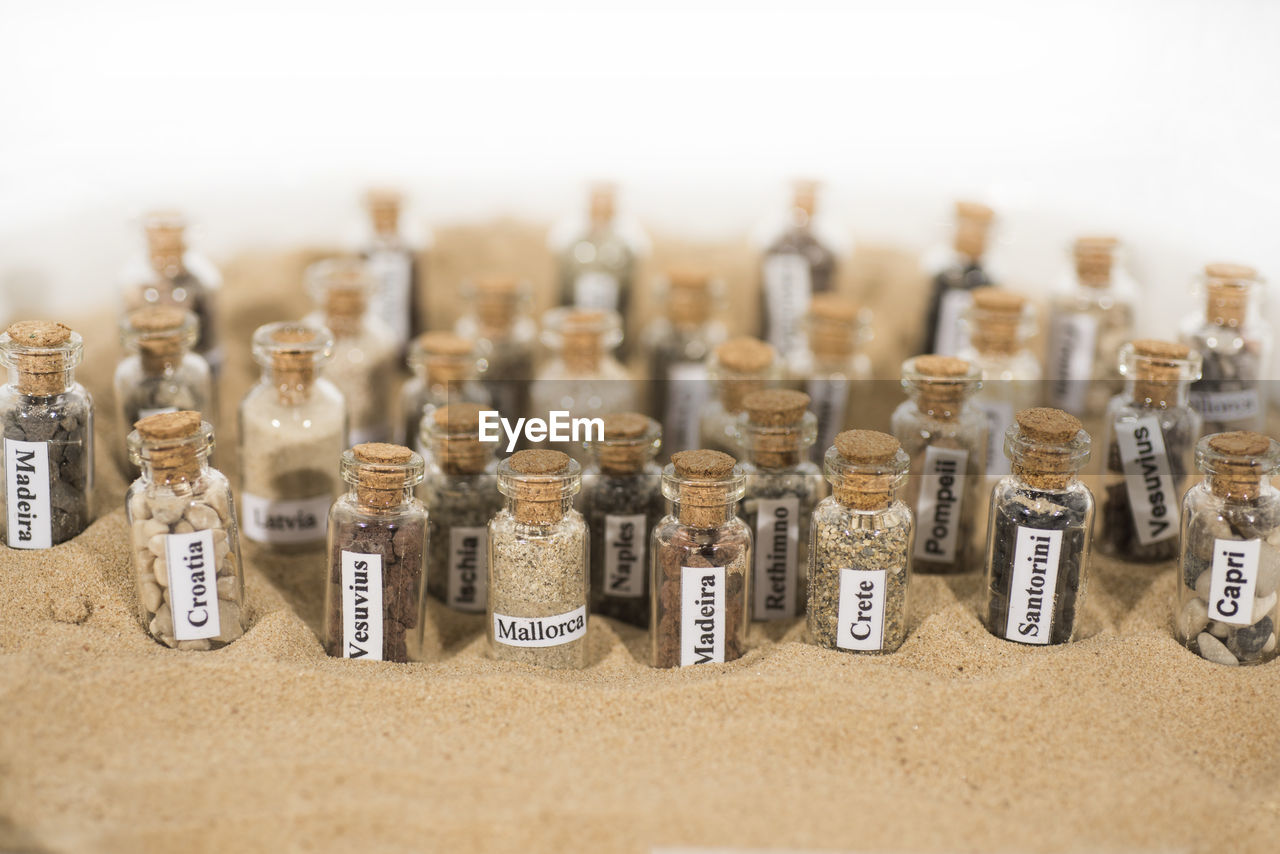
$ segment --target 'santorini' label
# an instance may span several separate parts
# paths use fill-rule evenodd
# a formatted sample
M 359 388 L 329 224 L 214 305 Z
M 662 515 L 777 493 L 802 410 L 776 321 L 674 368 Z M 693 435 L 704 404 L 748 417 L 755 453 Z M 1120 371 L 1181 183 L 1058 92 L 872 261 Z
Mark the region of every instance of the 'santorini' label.
M 243 518 L 243 528 L 246 538 L 256 542 L 274 544 L 295 544 L 315 542 L 325 539 L 327 516 L 333 498 L 328 495 L 302 499 L 271 499 L 245 492 L 241 496 L 244 511 Z
M 21 441 L 5 438 L 4 443 L 6 479 L 7 529 L 8 547 L 24 549 L 47 549 L 52 545 L 48 449 L 46 443 Z
M 572 611 L 557 615 L 537 618 L 522 618 L 493 613 L 494 638 L 496 642 L 515 647 L 550 647 L 569 643 L 585 637 L 587 628 L 587 614 L 585 605 Z
M 602 271 L 585 271 L 578 274 L 574 282 L 574 304 L 576 308 L 613 311 L 619 311 L 620 285 L 618 279 L 612 274 Z
M 217 591 L 215 551 L 211 529 L 192 532 L 169 534 L 165 538 L 165 557 L 168 570 L 169 590 L 175 639 L 179 641 L 212 638 L 221 634 Z
M 1096 316 L 1079 313 L 1062 313 L 1054 316 L 1051 322 L 1050 341 L 1048 352 L 1049 390 L 1053 407 L 1079 414 L 1084 409 L 1089 382 L 1093 375 L 1098 325 Z
M 343 631 L 342 658 L 383 660 L 384 635 L 383 610 L 383 568 L 382 555 L 361 553 L 343 550 L 341 554 L 341 580 Z
M 757 499 L 757 506 L 753 617 L 757 620 L 785 619 L 795 616 L 797 589 L 799 538 L 799 501 L 795 496 L 778 499 Z
M 642 514 L 629 515 L 607 515 L 605 521 L 604 543 L 605 559 L 603 593 L 607 596 L 626 598 L 636 598 L 643 595 L 645 584 L 644 572 L 646 549 L 646 516 Z
M 1131 420 L 1118 419 L 1114 425 L 1133 521 L 1141 545 L 1150 545 L 1178 535 L 1178 498 L 1167 455 L 1161 426 L 1156 416 L 1150 415 Z
M 446 604 L 458 610 L 472 612 L 485 611 L 487 598 L 487 563 L 488 533 L 486 527 L 466 527 L 456 526 L 450 528 Z
M 840 572 L 837 648 L 862 651 L 877 651 L 883 648 L 884 616 L 886 597 L 886 570 L 861 570 L 842 568 Z
M 808 309 L 812 294 L 811 268 L 807 258 L 799 253 L 788 252 L 768 255 L 763 262 L 762 275 L 766 306 L 768 310 L 768 342 L 783 352 L 791 352 L 798 336 L 798 322 Z
M 1261 541 L 1256 539 L 1245 541 L 1215 539 L 1208 606 L 1210 619 L 1236 626 L 1251 626 L 1254 620 L 1253 607 L 1258 571 Z
M 726 606 L 725 567 L 686 567 L 681 567 L 681 667 L 710 663 L 723 663 L 725 659 Z
M 666 399 L 667 405 L 663 428 L 664 441 L 677 448 L 694 448 L 699 446 L 699 419 L 701 412 L 709 397 L 708 375 L 706 365 L 700 362 L 678 362 L 671 365 L 668 372 L 667 394 Z
M 1193 390 L 1190 394 L 1189 404 L 1208 421 L 1232 421 L 1256 418 L 1261 410 L 1258 388 L 1246 388 L 1228 391 Z
M 914 549 L 914 556 L 919 559 L 937 562 L 952 562 L 955 558 L 963 506 L 965 475 L 969 451 L 931 446 L 926 449 L 921 473 L 921 486 L 917 506 L 919 530 Z
M 1009 640 L 1030 644 L 1049 644 L 1053 622 L 1062 535 L 1060 530 L 1044 530 L 1018 526 L 1005 636 Z

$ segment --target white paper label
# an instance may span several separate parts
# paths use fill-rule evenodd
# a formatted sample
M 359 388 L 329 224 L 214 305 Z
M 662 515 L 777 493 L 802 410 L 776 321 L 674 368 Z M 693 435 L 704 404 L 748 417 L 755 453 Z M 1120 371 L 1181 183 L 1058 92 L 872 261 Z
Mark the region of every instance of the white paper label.
M 400 343 L 408 342 L 412 323 L 411 313 L 412 261 L 408 252 L 396 250 L 373 251 L 368 258 L 368 267 L 380 286 L 371 299 L 372 312 L 389 326 Z
M 1257 418 L 1261 410 L 1258 388 L 1247 388 L 1230 391 L 1218 391 L 1192 390 L 1189 401 L 1192 408 L 1201 414 L 1206 421 L 1225 422 Z
M 1208 606 L 1210 619 L 1232 625 L 1249 626 L 1254 622 L 1253 610 L 1261 541 L 1257 540 L 1240 541 L 1215 539 Z
M 1055 611 L 1057 576 L 1059 567 L 1062 532 L 1057 530 L 1042 530 L 1018 525 L 1005 634 L 1006 639 L 1031 644 L 1049 644 Z
M 384 635 L 383 584 L 382 555 L 360 553 L 343 550 L 341 554 L 342 611 L 343 615 L 343 641 L 342 658 L 383 661 Z
M 180 641 L 213 638 L 221 634 L 217 590 L 215 549 L 211 530 L 165 535 L 165 555 L 169 579 L 169 591 L 175 639 Z
M 709 663 L 723 663 L 725 659 L 726 603 L 725 572 L 724 567 L 681 567 L 681 667 Z
M 883 648 L 884 614 L 886 598 L 886 570 L 860 570 L 845 568 L 840 570 L 837 647 L 843 649 L 866 651 L 877 651 Z
M 574 304 L 576 308 L 585 309 L 615 311 L 619 311 L 620 284 L 616 277 L 609 273 L 601 271 L 583 271 L 574 280 Z
M 1097 318 L 1092 314 L 1055 314 L 1051 323 L 1048 363 L 1050 381 L 1049 389 L 1052 406 L 1077 414 L 1084 409 L 1089 383 L 1093 378 L 1098 326 Z
M 961 522 L 968 451 L 961 449 L 948 449 L 931 446 L 926 449 L 923 466 L 920 475 L 921 486 L 917 507 L 917 517 L 919 529 L 914 548 L 915 558 L 936 562 L 949 562 L 954 560 Z
M 1178 535 L 1178 496 L 1175 490 L 1159 420 L 1156 416 L 1150 415 L 1131 420 L 1118 419 L 1114 426 L 1133 520 L 1141 545 L 1149 545 Z
M 667 395 L 667 405 L 663 428 L 664 442 L 670 447 L 677 449 L 699 448 L 699 416 L 709 398 L 709 386 L 706 364 L 699 362 L 680 362 L 671 365 L 668 372 Z
M 1014 421 L 1014 408 L 1011 403 L 1003 401 L 977 401 L 976 406 L 983 414 L 987 422 L 988 433 L 986 474 L 990 476 L 1002 476 L 1010 472 L 1009 460 L 1004 452 L 1004 442 L 1006 430 Z
M 783 353 L 792 352 L 796 347 L 800 335 L 799 322 L 808 310 L 812 295 L 811 269 L 806 257 L 797 253 L 781 253 L 767 256 L 763 263 L 762 274 L 767 312 L 767 330 L 768 342 Z
M 456 526 L 450 528 L 446 604 L 455 609 L 470 612 L 484 611 L 487 603 L 487 562 L 488 532 L 486 527 L 464 527 Z
M 843 377 L 810 379 L 805 387 L 811 399 L 810 410 L 815 413 L 818 425 L 816 446 L 820 455 L 833 445 L 836 435 L 844 429 L 849 392 L 849 380 Z
M 328 512 L 333 498 L 328 495 L 296 500 L 270 499 L 245 492 L 241 496 L 244 511 L 242 516 L 244 535 L 254 542 L 277 544 L 293 544 L 315 542 L 325 539 Z
M 935 331 L 935 353 L 943 355 L 954 355 L 962 349 L 967 337 L 961 327 L 960 321 L 972 300 L 971 294 L 968 290 L 954 288 L 944 291 L 940 300 L 937 327 Z
M 797 573 L 799 534 L 799 501 L 794 496 L 780 499 L 757 499 L 755 574 L 753 581 L 753 618 L 757 620 L 785 619 L 796 615 Z
M 585 605 L 573 611 L 558 615 L 540 618 L 518 618 L 494 613 L 494 639 L 501 644 L 519 647 L 549 647 L 570 643 L 586 636 L 587 614 Z
M 605 555 L 604 580 L 604 594 L 611 597 L 634 598 L 642 596 L 644 589 L 644 572 L 646 549 L 646 516 L 642 514 L 630 515 L 607 515 L 605 521 L 604 543 Z
M 51 535 L 50 482 L 47 444 L 43 442 L 29 442 L 5 438 L 6 497 L 8 522 L 7 539 L 9 547 L 24 549 L 42 549 L 51 547 Z
M 138 420 L 144 419 L 153 415 L 173 413 L 178 411 L 177 407 L 173 406 L 167 406 L 156 408 L 140 408 L 138 412 Z

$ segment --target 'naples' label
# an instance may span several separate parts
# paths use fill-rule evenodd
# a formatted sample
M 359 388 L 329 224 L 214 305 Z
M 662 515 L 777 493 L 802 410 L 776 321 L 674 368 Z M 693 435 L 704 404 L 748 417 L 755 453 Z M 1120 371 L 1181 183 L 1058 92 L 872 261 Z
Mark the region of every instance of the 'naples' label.
M 917 517 L 919 529 L 914 548 L 914 556 L 919 559 L 937 562 L 950 562 L 955 560 L 964 496 L 964 476 L 969 452 L 962 449 L 953 449 L 931 446 L 926 449 L 920 478 L 921 484 L 917 507 Z
M 866 651 L 877 651 L 883 648 L 884 614 L 886 599 L 886 570 L 860 570 L 845 568 L 840 570 L 837 647 L 843 649 Z
M 191 532 L 165 535 L 165 558 L 168 571 L 170 600 L 175 639 L 180 641 L 213 638 L 221 634 L 217 589 L 215 549 L 211 529 Z
M 256 542 L 276 544 L 295 544 L 315 542 L 325 539 L 328 514 L 332 499 L 329 495 L 300 499 L 271 499 L 244 492 L 241 496 L 243 509 L 243 529 L 246 537 Z
M 342 658 L 383 661 L 384 634 L 383 587 L 383 567 L 381 554 L 360 553 L 343 550 L 341 554 L 341 572 L 343 631 Z
M 1055 610 L 1057 578 L 1060 558 L 1062 531 L 1037 529 L 1019 525 L 1017 529 L 1005 639 L 1024 643 L 1045 645 L 1049 643 Z
M 586 637 L 587 614 L 585 605 L 570 612 L 548 617 L 530 618 L 515 617 L 493 613 L 494 638 L 496 642 L 515 647 L 550 647 L 569 643 Z
M 1210 619 L 1236 626 L 1251 626 L 1254 621 L 1253 609 L 1259 561 L 1261 541 L 1256 539 L 1245 541 L 1215 539 L 1208 606 Z
M 5 438 L 4 443 L 5 456 L 7 517 L 7 540 L 9 547 L 25 549 L 42 549 L 51 547 L 50 481 L 47 444 L 43 442 L 29 442 Z
M 446 603 L 449 607 L 466 612 L 479 612 L 485 610 L 487 602 L 487 561 L 488 533 L 487 528 L 454 526 L 449 531 L 448 575 L 446 597 Z
M 645 514 L 625 515 L 611 515 L 606 515 L 604 538 L 605 561 L 603 593 L 607 596 L 625 598 L 637 598 L 643 595 L 645 585 L 646 519 Z
M 709 663 L 721 663 L 725 661 L 726 602 L 725 571 L 724 567 L 681 567 L 681 667 Z
M 1178 535 L 1178 497 L 1168 459 L 1161 427 L 1157 416 L 1150 415 L 1132 419 L 1118 419 L 1114 425 L 1134 525 L 1141 545 L 1150 545 Z
M 753 618 L 757 620 L 785 619 L 796 615 L 799 538 L 799 501 L 795 496 L 778 499 L 758 499 L 755 538 L 755 576 L 753 580 Z

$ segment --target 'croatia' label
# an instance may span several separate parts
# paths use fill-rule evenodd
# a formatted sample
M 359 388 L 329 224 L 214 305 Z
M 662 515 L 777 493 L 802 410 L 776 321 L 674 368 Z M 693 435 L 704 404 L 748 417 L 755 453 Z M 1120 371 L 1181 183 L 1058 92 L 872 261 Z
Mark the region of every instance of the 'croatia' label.
M 165 538 L 165 556 L 169 580 L 169 591 L 175 638 L 180 641 L 213 638 L 221 634 L 217 590 L 215 549 L 211 529 L 178 534 L 168 534 Z

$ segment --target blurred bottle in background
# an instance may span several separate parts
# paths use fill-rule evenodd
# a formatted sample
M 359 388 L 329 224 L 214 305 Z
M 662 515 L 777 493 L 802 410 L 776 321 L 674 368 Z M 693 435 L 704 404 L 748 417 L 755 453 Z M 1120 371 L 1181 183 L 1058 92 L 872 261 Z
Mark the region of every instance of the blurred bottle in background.
M 420 302 L 419 268 L 415 249 L 404 233 L 403 196 L 393 189 L 380 188 L 367 191 L 364 200 L 369 219 L 370 230 L 361 251 L 371 273 L 379 283 L 369 310 L 393 331 L 398 351 L 405 352 L 409 341 L 427 327 Z
M 463 300 L 468 309 L 455 323 L 455 332 L 476 342 L 482 384 L 486 388 L 494 406 L 502 416 L 514 420 L 529 415 L 529 385 L 536 361 L 537 323 L 529 314 L 530 288 L 529 283 L 507 275 L 490 275 L 476 278 L 463 287 Z
M 971 292 L 974 288 L 994 284 L 983 263 L 994 213 L 990 207 L 976 202 L 960 201 L 955 203 L 955 228 L 951 248 L 933 251 L 924 263 L 932 276 L 932 289 L 924 340 L 920 352 L 943 355 L 956 355 L 964 345 L 961 319 L 970 302 Z
M 854 410 L 853 402 L 860 386 L 872 378 L 871 360 L 863 350 L 873 336 L 871 312 L 858 306 L 855 302 L 839 294 L 816 294 L 809 305 L 803 347 L 788 354 L 786 361 L 788 384 L 804 390 L 811 399 L 810 409 L 817 418 L 817 440 L 811 449 L 811 458 L 817 463 L 834 443 L 836 435 L 849 427 Z
M 815 222 L 817 182 L 805 180 L 795 182 L 790 215 L 766 242 L 761 268 L 761 314 L 762 338 L 783 355 L 803 347 L 802 323 L 813 295 L 834 289 L 837 257 L 829 242 L 819 238 Z

